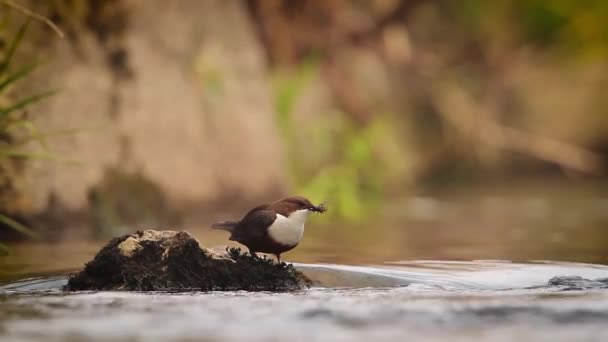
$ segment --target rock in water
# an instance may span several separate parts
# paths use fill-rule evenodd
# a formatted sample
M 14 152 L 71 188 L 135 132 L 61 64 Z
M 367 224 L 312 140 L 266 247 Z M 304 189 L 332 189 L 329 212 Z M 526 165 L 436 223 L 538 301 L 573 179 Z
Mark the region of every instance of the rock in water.
M 113 239 L 97 253 L 94 259 L 86 264 L 84 270 L 70 276 L 65 291 L 92 290 L 170 291 L 246 290 L 251 291 L 281 291 L 302 289 L 309 285 L 310 281 L 292 266 L 284 263 L 278 264 L 269 259 L 254 258 L 241 252 L 238 248 L 227 249 L 223 255 L 200 246 L 199 242 L 186 232 L 145 230 Z
M 574 290 L 597 289 L 603 289 L 608 288 L 608 278 L 591 279 L 587 279 L 579 276 L 557 276 L 549 279 L 549 285 L 554 286 L 561 287 L 562 290 Z

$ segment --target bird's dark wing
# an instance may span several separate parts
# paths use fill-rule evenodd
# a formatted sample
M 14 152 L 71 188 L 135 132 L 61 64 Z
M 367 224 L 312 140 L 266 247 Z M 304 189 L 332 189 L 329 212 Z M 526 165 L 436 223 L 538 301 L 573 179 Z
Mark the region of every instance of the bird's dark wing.
M 245 214 L 245 215 L 241 221 L 243 221 L 247 219 L 247 217 L 253 215 L 258 211 L 266 209 L 270 207 L 270 204 L 263 204 L 256 207 L 255 207 Z
M 225 230 L 225 231 L 234 232 L 235 228 L 240 222 L 244 220 L 249 216 L 255 213 L 256 211 L 264 209 L 270 206 L 268 205 L 270 204 L 264 204 L 256 207 L 250 210 L 241 221 L 229 220 L 213 223 L 211 226 L 212 229 Z
M 243 240 L 248 241 L 254 241 L 265 238 L 267 232 L 267 228 L 273 223 L 276 217 L 276 213 L 274 211 L 266 209 L 269 205 L 263 205 L 250 210 L 235 228 L 231 237 L 232 240 L 239 241 Z

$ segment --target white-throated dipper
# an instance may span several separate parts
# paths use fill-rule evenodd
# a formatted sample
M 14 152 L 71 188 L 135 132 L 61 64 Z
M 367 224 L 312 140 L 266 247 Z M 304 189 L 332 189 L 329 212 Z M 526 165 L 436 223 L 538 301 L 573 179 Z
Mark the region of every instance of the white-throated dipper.
M 239 221 L 225 221 L 216 223 L 210 226 L 214 229 L 224 230 L 231 233 L 229 240 L 236 241 L 246 246 L 252 256 L 257 257 L 256 252 L 274 254 L 280 264 L 280 254 L 295 248 L 302 238 L 306 219 L 311 212 L 323 213 L 327 210 L 324 204 L 314 205 L 306 198 L 299 196 L 291 196 L 269 204 L 263 204 L 252 209 Z

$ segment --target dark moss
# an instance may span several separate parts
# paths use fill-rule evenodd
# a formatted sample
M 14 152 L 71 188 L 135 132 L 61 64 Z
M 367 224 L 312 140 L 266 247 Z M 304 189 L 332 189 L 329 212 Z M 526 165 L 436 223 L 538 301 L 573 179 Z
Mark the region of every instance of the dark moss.
M 220 255 L 200 247 L 199 242 L 185 232 L 169 232 L 142 231 L 113 239 L 88 263 L 82 271 L 71 276 L 65 289 L 69 291 L 90 290 L 172 291 L 246 290 L 251 291 L 281 291 L 301 289 L 309 285 L 309 280 L 292 266 L 284 263 L 278 264 L 267 258 L 254 258 L 241 252 L 238 248 L 227 249 L 225 254 Z M 136 247 L 131 255 L 121 250 L 121 244 L 130 238 Z M 158 234 L 151 239 L 150 234 Z

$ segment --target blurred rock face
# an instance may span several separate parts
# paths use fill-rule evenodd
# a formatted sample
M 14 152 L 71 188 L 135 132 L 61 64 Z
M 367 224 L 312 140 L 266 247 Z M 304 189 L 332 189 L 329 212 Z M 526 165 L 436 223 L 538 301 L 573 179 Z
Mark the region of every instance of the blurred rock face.
M 61 41 L 54 38 L 48 53 L 52 65 L 41 72 L 36 87 L 60 87 L 61 94 L 31 108 L 37 115 L 34 121 L 46 131 L 76 129 L 78 133 L 50 139 L 50 150 L 56 155 L 77 162 L 36 161 L 29 163 L 26 173 L 27 185 L 23 191 L 28 203 L 25 213 L 37 213 L 45 210 L 50 197 L 68 209 L 77 211 L 88 208 L 87 195 L 92 188 L 98 189 L 108 170 L 117 170 L 139 175 L 162 190 L 168 202 L 176 205 L 229 197 L 234 194 L 242 197 L 260 197 L 264 194 L 280 191 L 284 181 L 281 145 L 274 120 L 271 92 L 266 74 L 263 51 L 244 7 L 239 1 L 207 1 L 154 2 L 154 6 L 147 6 L 145 2 L 131 2 L 116 10 L 105 9 L 110 18 L 105 23 L 103 18 L 89 24 L 89 29 L 78 33 L 78 39 Z M 122 2 L 108 2 L 109 6 L 117 6 Z M 136 202 L 138 194 L 131 194 Z
M 75 165 L 55 161 L 27 162 L 24 178 L 19 164 L 4 168 L 19 176 L 7 185 L 0 169 L 0 211 L 43 212 L 48 206 L 77 212 L 89 206 L 99 231 L 137 224 L 126 217 L 164 225 L 172 215 L 168 204 L 186 212 L 214 211 L 200 202 L 226 203 L 226 198 L 257 203 L 253 197 L 275 198 L 285 182 L 284 170 L 288 170 L 291 187 L 307 197 L 329 200 L 337 217 L 355 219 L 374 216 L 373 211 L 386 196 L 401 196 L 442 187 L 552 177 L 577 181 L 586 177 L 606 177 L 608 117 L 604 113 L 608 75 L 608 46 L 598 32 L 608 31 L 602 16 L 608 7 L 599 2 L 587 6 L 571 2 L 572 9 L 550 2 L 513 1 L 504 3 L 394 0 L 388 1 L 289 1 L 285 0 L 211 1 L 92 0 L 39 2 L 23 0 L 28 6 L 56 21 L 69 35 L 62 42 L 41 25 L 34 25 L 43 35 L 27 37 L 33 57 L 48 56 L 51 64 L 27 82 L 30 88 L 62 88 L 63 92 L 31 109 L 31 116 L 43 133 L 75 128 L 77 133 L 52 137 L 48 153 L 79 162 Z M 271 67 L 265 69 L 263 54 Z M 543 20 L 548 13 L 555 21 Z

